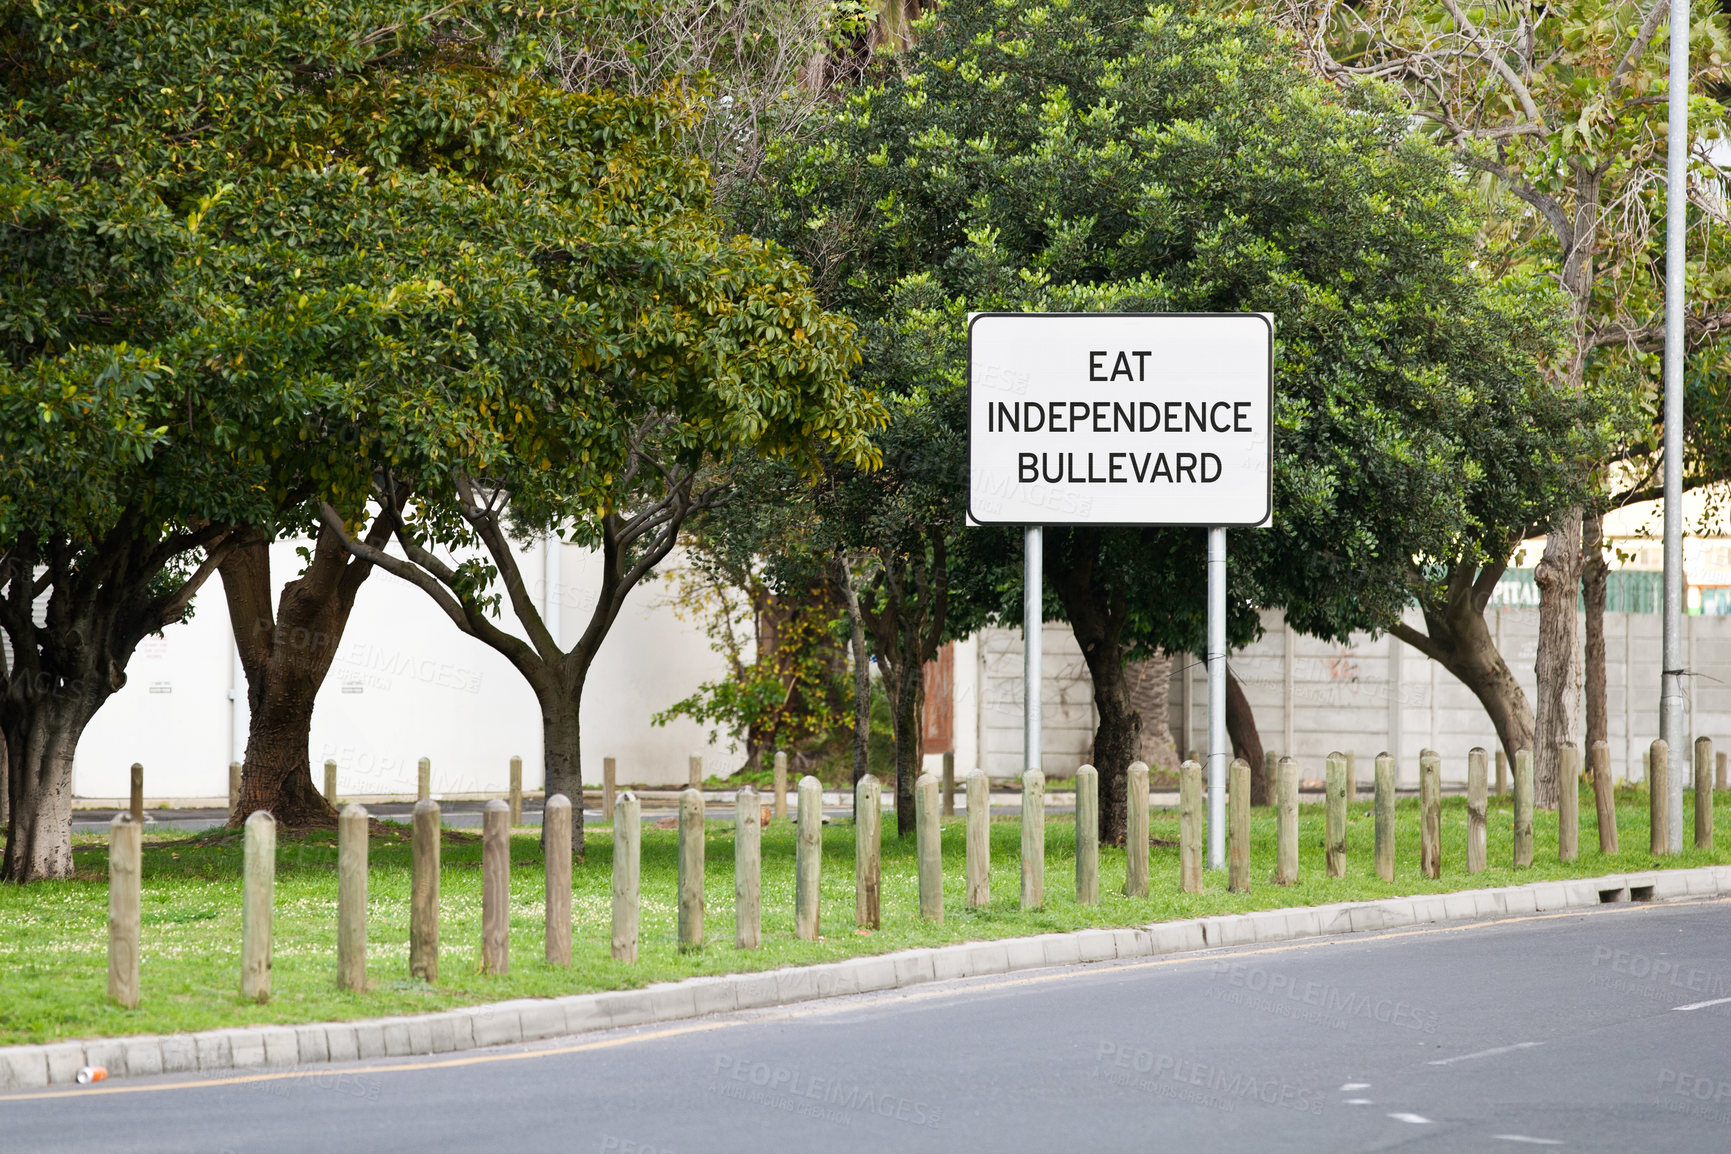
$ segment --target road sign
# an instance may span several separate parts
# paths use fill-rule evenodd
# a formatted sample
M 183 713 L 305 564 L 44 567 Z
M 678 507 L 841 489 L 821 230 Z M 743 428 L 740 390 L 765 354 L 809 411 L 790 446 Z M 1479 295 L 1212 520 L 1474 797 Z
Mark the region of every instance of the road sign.
M 1038 524 L 1250 526 L 1266 524 L 1271 510 L 1272 323 L 1262 314 L 987 314 L 970 320 L 970 517 L 979 524 Z

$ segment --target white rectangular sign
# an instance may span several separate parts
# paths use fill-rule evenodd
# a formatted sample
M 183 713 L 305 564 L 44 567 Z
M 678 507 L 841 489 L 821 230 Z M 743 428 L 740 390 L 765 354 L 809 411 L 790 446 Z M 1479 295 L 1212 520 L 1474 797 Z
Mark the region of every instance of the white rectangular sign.
M 1262 314 L 989 314 L 978 314 L 970 320 L 970 516 L 978 524 L 1189 525 L 1235 527 L 1266 524 L 1271 511 L 1272 323 Z

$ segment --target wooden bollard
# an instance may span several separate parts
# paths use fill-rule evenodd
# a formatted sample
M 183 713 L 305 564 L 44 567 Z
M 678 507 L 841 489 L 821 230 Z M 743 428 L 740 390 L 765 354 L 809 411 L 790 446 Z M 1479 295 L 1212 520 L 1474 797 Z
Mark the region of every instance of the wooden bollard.
M 544 801 L 542 819 L 544 870 L 544 935 L 545 961 L 554 966 L 570 966 L 572 950 L 572 849 L 573 809 L 571 801 L 563 794 L 556 793 Z
M 241 986 L 243 999 L 260 1003 L 268 1002 L 271 992 L 272 928 L 276 835 L 275 819 L 268 811 L 260 810 L 250 815 L 245 824 L 243 879 Z
M 940 779 L 928 773 L 920 776 L 915 783 L 915 814 L 917 877 L 920 912 L 922 919 L 939 923 L 943 922 L 943 906 Z
M 866 773 L 855 786 L 856 833 L 856 926 L 868 929 L 879 929 L 881 922 L 881 784 L 874 775 Z
M 1710 850 L 1713 845 L 1713 752 L 1711 738 L 1703 736 L 1696 739 L 1694 745 L 1695 762 L 1694 767 L 1694 826 L 1696 847 Z
M 637 960 L 638 941 L 641 832 L 639 802 L 634 793 L 626 791 L 616 799 L 613 827 L 611 950 L 614 960 L 630 963 Z
M 1592 746 L 1590 752 L 1598 827 L 1599 846 L 1601 854 L 1617 854 L 1618 850 L 1618 836 L 1614 789 L 1611 770 L 1608 743 L 1604 741 L 1595 741 Z
M 1497 796 L 1505 796 L 1508 792 L 1508 765 L 1506 753 L 1499 745 L 1494 754 L 1495 770 L 1495 791 Z
M 807 774 L 800 779 L 797 789 L 798 806 L 796 851 L 795 936 L 805 940 L 818 940 L 821 928 L 820 913 L 822 833 L 822 786 L 816 777 Z
M 1573 742 L 1561 742 L 1558 747 L 1559 862 L 1573 862 L 1578 858 L 1579 835 L 1580 752 Z
M 509 761 L 508 794 L 509 816 L 509 825 L 514 828 L 521 826 L 523 805 L 522 770 L 522 757 L 513 755 Z
M 133 763 L 130 768 L 130 803 L 129 808 L 133 821 L 142 826 L 143 820 L 143 767 L 141 763 Z
M 617 771 L 616 758 L 607 756 L 603 760 L 602 821 L 609 823 L 613 822 L 616 802 L 616 777 Z
M 510 861 L 509 806 L 503 801 L 495 798 L 484 805 L 482 843 L 483 864 L 481 969 L 483 973 L 505 975 L 509 969 L 509 903 Z
M 141 867 L 142 828 L 129 813 L 117 813 L 110 822 L 108 944 L 108 996 L 124 1008 L 135 1009 L 140 999 Z
M 1474 747 L 1468 755 L 1467 792 L 1467 811 L 1468 821 L 1466 851 L 1466 870 L 1470 875 L 1482 872 L 1487 867 L 1488 837 L 1487 764 L 1490 755 L 1483 747 Z
M 1024 771 L 1022 780 L 1021 833 L 1021 908 L 1030 909 L 1043 907 L 1044 897 L 1045 849 L 1044 774 L 1036 768 Z
M 1229 768 L 1228 802 L 1229 888 L 1233 892 L 1248 892 L 1250 888 L 1250 850 L 1249 841 L 1250 819 L 1250 766 L 1244 759 L 1234 759 Z
M 1715 756 L 1715 791 L 1725 791 L 1728 787 L 1728 755 L 1724 752 L 1718 752 Z
M 774 754 L 773 765 L 773 777 L 774 799 L 773 819 L 777 821 L 787 820 L 788 815 L 787 797 L 788 789 L 787 777 L 788 769 L 787 754 L 783 751 L 779 751 Z
M 1358 780 L 1356 774 L 1356 752 L 1348 750 L 1344 753 L 1346 778 L 1345 785 L 1345 798 L 1348 805 L 1354 804 L 1358 798 Z
M 1514 868 L 1527 868 L 1533 864 L 1533 826 L 1534 816 L 1533 758 L 1531 749 L 1516 750 L 1513 785 L 1514 791 L 1513 861 Z
M 1149 891 L 1149 769 L 1145 763 L 1136 760 L 1127 770 L 1126 871 L 1125 896 L 1133 898 L 1146 898 Z
M 334 807 L 337 803 L 337 762 L 333 759 L 327 759 L 324 764 L 324 794 L 326 802 Z
M 677 938 L 679 950 L 686 951 L 700 949 L 704 942 L 705 896 L 705 807 L 701 790 L 689 787 L 679 794 L 677 875 L 678 895 Z
M 703 787 L 703 757 L 701 753 L 695 753 L 690 756 L 688 764 L 689 782 L 689 788 L 701 791 Z
M 1395 819 L 1395 779 L 1393 757 L 1386 752 L 1378 755 L 1374 762 L 1375 859 L 1378 877 L 1385 882 L 1393 882 L 1395 874 L 1396 846 Z
M 762 821 L 759 798 L 755 790 L 748 786 L 737 790 L 735 804 L 735 947 L 744 950 L 757 950 L 761 942 L 761 843 Z
M 242 777 L 243 763 L 238 761 L 230 762 L 229 771 L 228 802 L 228 809 L 231 815 L 238 809 Z
M 1329 877 L 1341 878 L 1346 876 L 1346 775 L 1345 756 L 1339 753 L 1330 753 L 1325 764 L 1325 856 L 1326 872 Z
M 1202 769 L 1199 763 L 1187 759 L 1180 767 L 1180 875 L 1181 889 L 1185 892 L 1202 892 L 1202 855 L 1203 819 Z
M 1089 764 L 1078 768 L 1075 777 L 1075 837 L 1076 899 L 1079 904 L 1094 905 L 1099 902 L 1099 830 L 1098 771 Z
M 1669 771 L 1667 743 L 1662 739 L 1656 739 L 1650 746 L 1648 768 L 1648 783 L 1650 794 L 1650 853 L 1654 856 L 1669 856 L 1668 829 L 1669 825 L 1668 802 L 1668 781 Z
M 1421 750 L 1420 767 L 1421 858 L 1421 869 L 1426 877 L 1435 879 L 1441 876 L 1441 803 L 1440 780 L 1441 758 L 1434 750 Z
M 941 798 L 942 802 L 941 816 L 948 818 L 955 815 L 955 797 L 957 785 L 955 773 L 955 755 L 953 751 L 947 751 L 942 754 Z
M 966 797 L 967 803 L 966 826 L 965 902 L 969 908 L 984 908 L 989 904 L 990 820 L 990 780 L 983 770 L 975 769 L 966 776 Z
M 410 975 L 431 984 L 437 983 L 438 971 L 441 847 L 441 812 L 438 803 L 429 798 L 415 803 L 413 812 L 411 900 L 410 921 Z
M 1275 880 L 1276 884 L 1289 885 L 1296 883 L 1299 875 L 1298 818 L 1298 788 L 1299 780 L 1297 763 L 1291 757 L 1282 757 L 1277 761 L 1274 778 L 1277 819 L 1277 866 Z
M 430 759 L 423 757 L 418 760 L 417 769 L 417 801 L 430 799 Z
M 367 810 L 351 802 L 338 817 L 338 947 L 337 988 L 364 992 L 366 988 L 368 855 L 369 823 Z M 327 763 L 327 776 L 335 777 L 328 769 L 333 763 Z
M 1278 790 L 1278 772 L 1279 762 L 1283 759 L 1275 750 L 1267 749 L 1264 755 L 1264 767 L 1266 779 L 1268 781 L 1270 790 L 1277 794 Z

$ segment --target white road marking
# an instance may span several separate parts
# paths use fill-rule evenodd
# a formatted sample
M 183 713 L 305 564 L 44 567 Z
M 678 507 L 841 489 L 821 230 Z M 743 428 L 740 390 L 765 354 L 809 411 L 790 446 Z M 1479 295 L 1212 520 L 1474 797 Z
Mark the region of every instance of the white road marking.
M 1562 1140 L 1542 1138 L 1511 1134 L 1492 1135 L 1494 1139 L 1512 1142 L 1542 1145 L 1564 1145 Z
M 1391 1113 L 1387 1116 L 1392 1119 L 1413 1124 L 1430 1124 L 1430 1120 L 1420 1115 L 1412 1113 Z
M 1360 1098 L 1345 1099 L 1343 1104 L 1352 1105 L 1371 1105 L 1375 1103 L 1372 1100 Z
M 1370 1088 L 1371 1084 L 1359 1082 L 1348 1082 L 1341 1086 L 1339 1092 L 1348 1092 Z
M 1494 1056 L 1534 1047 L 1543 1046 L 1543 1042 L 1523 1042 L 1507 1046 L 1494 1048 L 1444 1059 L 1432 1060 L 1427 1064 L 1439 1066 L 1444 1066 L 1458 1062 Z
M 1677 1012 L 1686 1012 L 1723 1004 L 1731 1003 L 1731 997 L 1726 997 L 1674 1007 Z

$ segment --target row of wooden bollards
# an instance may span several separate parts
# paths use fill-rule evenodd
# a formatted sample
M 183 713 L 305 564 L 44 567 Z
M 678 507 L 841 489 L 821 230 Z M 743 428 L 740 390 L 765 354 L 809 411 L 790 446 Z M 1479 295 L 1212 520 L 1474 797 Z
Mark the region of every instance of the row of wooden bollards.
M 243 862 L 241 992 L 245 999 L 265 1003 L 271 996 L 276 823 L 271 813 L 256 810 L 245 822 Z M 138 1004 L 141 882 L 141 825 L 126 811 L 110 822 L 109 996 L 128 1009 Z M 363 807 L 350 803 L 338 818 L 338 939 L 336 983 L 340 989 L 366 990 L 368 841 L 370 817 Z M 430 983 L 438 981 L 441 811 L 431 798 L 418 801 L 413 811 L 410 934 L 410 973 Z M 482 971 L 504 975 L 509 967 L 509 894 L 511 803 L 494 799 L 483 811 Z M 571 964 L 571 803 L 561 794 L 548 799 L 542 812 L 545 843 L 545 956 L 552 965 Z M 635 851 L 638 827 L 633 821 L 631 842 Z
M 1355 792 L 1346 755 L 1337 752 L 1327 757 L 1324 784 L 1324 861 L 1328 877 L 1346 876 L 1346 809 Z M 1275 763 L 1275 795 L 1277 819 L 1276 885 L 1298 881 L 1298 768 L 1292 758 L 1281 757 Z M 1188 760 L 1180 768 L 1180 877 L 1183 890 L 1201 890 L 1202 766 Z M 1420 864 L 1426 877 L 1439 878 L 1442 870 L 1441 756 L 1427 749 L 1420 756 Z M 1249 765 L 1238 759 L 1230 766 L 1228 818 L 1229 888 L 1237 892 L 1249 889 Z M 1385 752 L 1374 760 L 1375 869 L 1382 881 L 1395 879 L 1395 778 L 1393 758 Z M 1487 867 L 1487 751 L 1477 747 L 1468 753 L 1466 872 L 1479 873 Z M 1518 750 L 1513 775 L 1512 867 L 1530 868 L 1534 855 L 1534 786 L 1532 750 Z M 1572 862 L 1579 857 L 1579 791 L 1582 767 L 1577 746 L 1565 742 L 1559 746 L 1559 861 Z M 1722 775 L 1723 754 L 1716 766 L 1711 738 L 1701 737 L 1694 742 L 1694 819 L 1696 847 L 1713 848 L 1713 796 L 1717 768 Z M 1618 834 L 1608 744 L 1601 741 L 1593 743 L 1591 764 L 1600 853 L 1618 853 Z M 1660 739 L 1649 749 L 1650 851 L 1656 856 L 1668 855 L 1668 746 Z
M 678 945 L 685 951 L 704 946 L 705 821 L 702 793 L 689 788 L 680 795 L 678 830 Z M 822 785 L 808 775 L 798 782 L 793 925 L 796 938 L 815 941 L 820 932 Z M 735 946 L 755 950 L 761 942 L 761 806 L 756 792 L 748 787 L 735 793 Z M 620 796 L 614 824 L 612 953 L 617 960 L 636 959 L 640 843 L 636 799 L 629 792 Z M 856 925 L 875 930 L 881 924 L 881 782 L 869 773 L 856 786 L 855 856 Z M 941 777 L 926 773 L 917 780 L 914 792 L 918 902 L 922 918 L 940 923 L 944 917 L 941 830 Z M 966 776 L 965 905 L 974 909 L 990 902 L 990 794 L 988 777 L 977 769 Z M 1021 905 L 1031 909 L 1045 903 L 1044 776 L 1032 769 L 1023 777 Z M 1096 905 L 1099 899 L 1098 773 L 1086 765 L 1077 771 L 1077 814 L 1076 896 L 1079 902 Z M 1148 769 L 1139 762 L 1129 768 L 1131 843 L 1148 847 Z M 1129 854 L 1124 892 L 1138 898 L 1148 893 L 1148 856 Z
M 116 815 L 110 827 L 109 993 L 120 1005 L 136 1006 L 139 995 L 141 826 L 131 812 Z M 270 997 L 275 848 L 275 818 L 260 810 L 245 825 L 241 986 L 243 997 L 262 1002 Z M 345 806 L 338 821 L 338 987 L 366 989 L 368 814 L 357 804 Z M 424 797 L 413 812 L 410 973 L 430 983 L 438 981 L 441 809 Z M 482 970 L 508 973 L 511 803 L 494 799 L 483 813 Z M 615 800 L 611 955 L 626 963 L 637 959 L 641 868 L 641 829 L 639 800 L 628 790 Z M 571 804 L 557 793 L 544 805 L 545 957 L 554 965 L 571 964 Z M 679 795 L 677 943 L 685 951 L 704 945 L 706 815 L 702 791 L 690 787 Z M 735 946 L 750 950 L 761 945 L 761 809 L 757 793 L 747 786 L 735 795 Z M 796 938 L 815 941 L 820 931 L 822 786 L 814 776 L 799 781 L 793 921 Z M 856 786 L 856 924 L 874 930 L 881 922 L 881 784 L 868 774 Z M 924 773 L 915 785 L 917 896 L 922 918 L 943 921 L 940 777 Z M 990 791 L 984 772 L 966 775 L 965 900 L 970 909 L 990 901 Z M 1044 775 L 1033 769 L 1022 775 L 1021 907 L 1034 909 L 1045 903 Z M 1098 773 L 1085 765 L 1076 771 L 1076 900 L 1085 905 L 1099 902 Z M 1202 890 L 1203 767 L 1188 760 L 1180 767 L 1180 887 L 1189 893 Z M 1148 768 L 1138 761 L 1128 769 L 1127 844 L 1142 851 L 1128 853 L 1122 893 L 1143 898 L 1149 889 Z M 1346 875 L 1346 813 L 1353 793 L 1346 755 L 1335 753 L 1326 759 L 1324 861 L 1328 877 Z M 1298 767 L 1291 757 L 1276 761 L 1276 885 L 1298 881 Z M 1229 768 L 1229 889 L 1240 892 L 1251 888 L 1249 764 L 1237 759 Z M 1441 757 L 1425 750 L 1420 757 L 1421 868 L 1428 878 L 1441 875 Z M 1468 754 L 1466 870 L 1473 874 L 1487 868 L 1487 751 L 1477 747 Z M 1394 763 L 1385 753 L 1375 761 L 1375 869 L 1384 882 L 1395 878 Z M 1574 745 L 1560 746 L 1559 858 L 1566 863 L 1578 855 L 1580 758 Z M 1513 867 L 1530 867 L 1533 860 L 1533 771 L 1531 750 L 1520 750 L 1514 768 Z M 1713 750 L 1710 738 L 1695 741 L 1695 842 L 1712 847 Z M 1618 852 L 1607 744 L 1597 742 L 1591 751 L 1601 853 Z M 1666 854 L 1668 747 L 1656 740 L 1650 751 L 1652 853 Z

